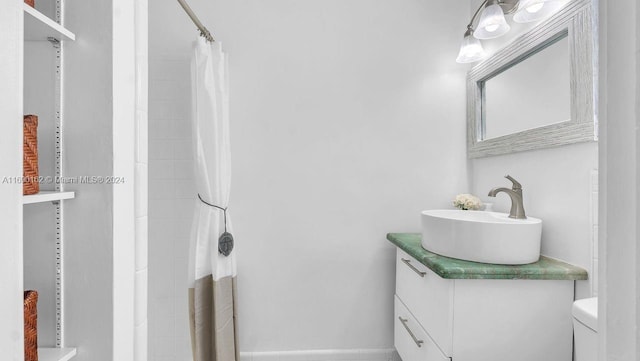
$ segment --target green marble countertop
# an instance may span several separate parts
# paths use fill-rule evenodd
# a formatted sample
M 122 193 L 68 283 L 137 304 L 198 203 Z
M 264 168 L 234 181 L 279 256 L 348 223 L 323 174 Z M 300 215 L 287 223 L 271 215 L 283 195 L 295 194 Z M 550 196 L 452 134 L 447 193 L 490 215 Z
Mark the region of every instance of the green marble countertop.
M 445 257 L 425 250 L 421 245 L 421 234 L 411 233 L 389 233 L 386 238 L 392 243 L 413 257 L 421 263 L 443 278 L 448 279 L 522 279 L 545 280 L 584 280 L 588 279 L 587 271 L 579 267 L 557 260 L 543 256 L 535 263 L 516 266 L 487 264 L 461 260 Z

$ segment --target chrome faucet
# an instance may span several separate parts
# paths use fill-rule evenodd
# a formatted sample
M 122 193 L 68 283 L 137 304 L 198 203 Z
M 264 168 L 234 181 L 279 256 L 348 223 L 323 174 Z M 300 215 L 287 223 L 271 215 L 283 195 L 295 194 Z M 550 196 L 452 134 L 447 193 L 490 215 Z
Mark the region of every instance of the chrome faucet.
M 509 218 L 520 219 L 526 219 L 523 203 L 522 188 L 521 184 L 512 177 L 509 174 L 504 177 L 508 179 L 513 183 L 512 189 L 504 188 L 505 187 L 494 188 L 489 192 L 488 196 L 492 197 L 496 197 L 497 193 L 503 192 L 510 196 L 512 203 Z

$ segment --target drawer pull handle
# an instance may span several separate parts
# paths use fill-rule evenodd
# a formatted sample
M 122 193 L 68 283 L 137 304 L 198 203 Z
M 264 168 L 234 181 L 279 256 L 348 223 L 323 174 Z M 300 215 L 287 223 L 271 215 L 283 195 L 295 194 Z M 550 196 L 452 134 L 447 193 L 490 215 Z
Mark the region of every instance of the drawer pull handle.
M 426 274 L 426 272 L 422 272 L 410 263 L 412 262 L 408 259 L 401 258 L 402 262 L 404 263 L 411 269 L 419 275 L 421 276 L 419 277 L 424 277 Z
M 418 347 L 422 347 L 422 345 L 424 342 L 423 340 L 419 340 L 408 326 L 407 324 L 408 320 L 409 319 L 403 319 L 400 315 L 398 318 L 401 322 L 404 327 Z

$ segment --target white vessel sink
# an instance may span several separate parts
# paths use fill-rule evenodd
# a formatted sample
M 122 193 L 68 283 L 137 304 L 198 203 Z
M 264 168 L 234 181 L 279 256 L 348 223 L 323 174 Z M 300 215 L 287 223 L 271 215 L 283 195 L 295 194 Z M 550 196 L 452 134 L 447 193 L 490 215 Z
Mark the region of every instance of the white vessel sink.
M 444 256 L 459 259 L 484 263 L 514 265 L 532 263 L 539 260 L 542 220 L 530 217 L 526 219 L 511 219 L 504 213 L 477 211 L 451 210 L 430 210 L 422 212 L 422 247 L 431 252 Z

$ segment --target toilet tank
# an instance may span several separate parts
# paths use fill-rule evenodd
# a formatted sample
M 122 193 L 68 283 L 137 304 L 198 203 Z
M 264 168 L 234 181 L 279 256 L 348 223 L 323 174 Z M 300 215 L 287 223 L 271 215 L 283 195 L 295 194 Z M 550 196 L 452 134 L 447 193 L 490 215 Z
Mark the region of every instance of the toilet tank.
M 581 299 L 574 302 L 572 311 L 573 317 L 575 348 L 575 361 L 596 361 L 598 356 L 597 315 L 597 311 L 598 307 L 597 298 Z

